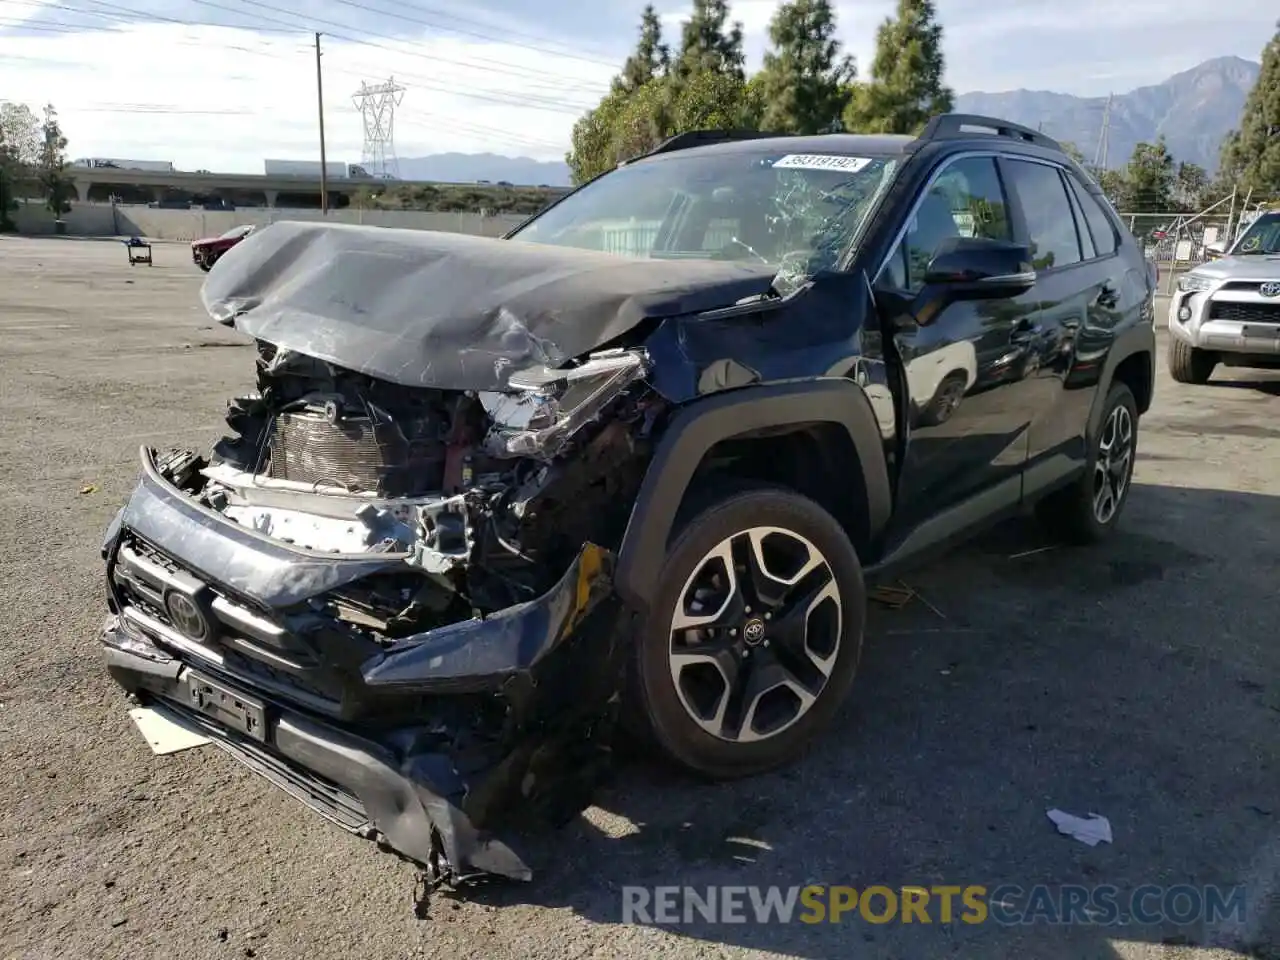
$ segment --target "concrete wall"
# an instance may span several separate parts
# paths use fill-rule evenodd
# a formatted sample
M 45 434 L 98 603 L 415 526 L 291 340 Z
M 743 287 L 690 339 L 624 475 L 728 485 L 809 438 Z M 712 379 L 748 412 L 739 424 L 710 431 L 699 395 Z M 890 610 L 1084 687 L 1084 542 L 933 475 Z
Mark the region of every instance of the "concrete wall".
M 156 240 L 187 241 L 220 234 L 239 224 L 265 225 L 276 220 L 322 220 L 319 210 L 268 208 L 214 211 L 161 209 L 143 206 L 76 203 L 64 218 L 67 233 L 76 236 L 138 236 Z M 329 222 L 349 223 L 494 236 L 502 235 L 526 218 L 518 215 L 483 216 L 472 213 L 447 213 L 404 211 L 365 211 L 344 209 L 330 212 L 325 219 Z M 45 209 L 35 203 L 18 207 L 15 218 L 20 233 L 45 235 L 54 233 L 54 217 Z

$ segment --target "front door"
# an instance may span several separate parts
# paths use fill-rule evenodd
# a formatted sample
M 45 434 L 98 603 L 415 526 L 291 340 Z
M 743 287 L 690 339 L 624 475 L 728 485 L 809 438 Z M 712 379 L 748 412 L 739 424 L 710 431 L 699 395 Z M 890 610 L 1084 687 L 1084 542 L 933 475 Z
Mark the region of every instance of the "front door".
M 1035 418 L 1038 399 L 1025 360 L 1037 336 L 1038 293 L 1034 289 L 1016 298 L 950 303 L 934 316 L 891 318 L 892 340 L 909 402 L 904 422 L 893 537 L 902 537 L 920 523 L 979 495 L 983 498 L 982 514 L 1017 502 L 1028 451 L 1028 427 Z M 1008 200 L 994 158 L 968 156 L 950 162 L 926 189 L 899 244 L 876 283 L 885 303 L 905 303 L 923 287 L 924 270 L 943 241 L 962 236 L 1012 240 L 1014 235 Z

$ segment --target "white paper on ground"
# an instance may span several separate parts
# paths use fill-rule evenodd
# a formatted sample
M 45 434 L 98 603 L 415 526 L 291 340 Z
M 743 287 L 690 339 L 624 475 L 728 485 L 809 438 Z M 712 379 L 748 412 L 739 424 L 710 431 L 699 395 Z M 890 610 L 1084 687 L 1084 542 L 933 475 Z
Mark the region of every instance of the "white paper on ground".
M 800 155 L 794 154 L 783 157 L 772 164 L 772 168 L 795 169 L 831 170 L 855 173 L 872 163 L 871 159 L 842 155 Z
M 193 728 L 179 722 L 167 714 L 163 714 L 149 707 L 130 708 L 129 714 L 155 754 L 164 755 L 200 746 L 209 743 L 209 739 Z
M 1054 808 L 1047 811 L 1047 815 L 1055 824 L 1059 832 L 1078 840 L 1092 847 L 1101 842 L 1112 843 L 1111 825 L 1106 817 L 1091 813 L 1085 819 Z

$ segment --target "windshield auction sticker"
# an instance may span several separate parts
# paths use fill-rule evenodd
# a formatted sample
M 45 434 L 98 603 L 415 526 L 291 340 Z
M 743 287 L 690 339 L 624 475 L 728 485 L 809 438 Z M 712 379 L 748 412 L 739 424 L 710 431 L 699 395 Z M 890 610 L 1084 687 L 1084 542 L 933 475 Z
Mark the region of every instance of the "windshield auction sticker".
M 837 155 L 813 155 L 797 154 L 785 156 L 773 163 L 772 168 L 826 170 L 833 170 L 853 173 L 861 170 L 873 161 L 867 158 Z

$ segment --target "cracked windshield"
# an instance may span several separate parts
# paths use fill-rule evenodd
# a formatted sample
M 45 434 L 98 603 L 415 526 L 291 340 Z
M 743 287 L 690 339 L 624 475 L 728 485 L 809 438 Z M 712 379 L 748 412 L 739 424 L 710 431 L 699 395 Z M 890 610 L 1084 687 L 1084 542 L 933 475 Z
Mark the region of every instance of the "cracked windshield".
M 1274 255 L 1280 253 L 1280 212 L 1261 216 L 1253 223 L 1241 238 L 1233 253 L 1237 256 L 1246 255 Z
M 855 239 L 876 201 L 891 181 L 898 163 L 895 159 L 745 153 L 737 152 L 718 156 L 676 157 L 618 170 L 563 201 L 515 236 L 519 240 L 597 250 L 626 256 L 671 259 L 703 259 L 767 263 L 809 274 L 832 267 Z

